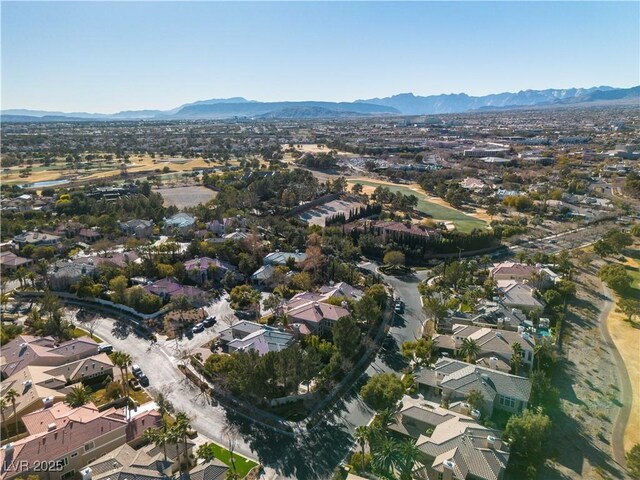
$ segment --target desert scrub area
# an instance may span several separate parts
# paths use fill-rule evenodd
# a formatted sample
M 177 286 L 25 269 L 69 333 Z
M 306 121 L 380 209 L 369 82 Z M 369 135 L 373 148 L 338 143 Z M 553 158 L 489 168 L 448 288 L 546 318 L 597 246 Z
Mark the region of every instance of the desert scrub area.
M 605 319 L 611 304 L 602 292 L 600 281 L 596 276 L 597 263 L 577 269 L 573 279 L 577 286 L 576 298 L 567 305 L 563 328 L 560 358 L 555 368 L 553 379 L 555 385 L 559 390 L 560 404 L 550 412 L 554 430 L 552 434 L 553 442 L 549 445 L 550 455 L 544 467 L 539 473 L 538 479 L 616 479 L 627 478 L 622 467 L 613 460 L 611 440 L 615 421 L 622 405 L 620 380 L 610 347 L 605 340 L 600 329 L 600 322 Z

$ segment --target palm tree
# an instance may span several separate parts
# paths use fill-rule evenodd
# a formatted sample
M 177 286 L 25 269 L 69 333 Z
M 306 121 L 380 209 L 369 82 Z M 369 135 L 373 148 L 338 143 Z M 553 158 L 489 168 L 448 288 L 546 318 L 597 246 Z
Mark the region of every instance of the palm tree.
M 363 471 L 365 467 L 365 447 L 370 433 L 369 428 L 365 425 L 361 425 L 363 426 L 358 426 L 355 430 L 354 435 L 356 440 L 360 446 L 362 450 L 362 459 L 361 457 Z
M 163 454 L 165 463 L 167 460 L 167 445 L 171 440 L 170 436 L 167 432 L 160 429 L 146 429 L 143 434 L 143 439 L 148 442 L 153 444 L 157 447 L 163 449 Z
M 8 406 L 7 400 L 3 399 L 5 398 L 0 398 L 0 413 L 2 424 L 5 430 L 5 438 L 9 438 L 9 436 L 7 426 L 5 420 L 5 410 Z
M 34 267 L 37 273 L 41 278 L 43 284 L 45 288 L 47 287 L 48 277 L 48 263 L 44 260 L 39 260 L 35 265 Z
M 414 467 L 420 455 L 420 451 L 416 444 L 411 440 L 407 440 L 397 444 L 397 451 L 398 457 L 396 463 L 396 467 L 400 473 L 400 480 L 411 480 Z
M 33 271 L 29 271 L 27 274 L 27 277 L 31 283 L 33 289 L 34 288 L 35 290 L 35 283 L 36 275 Z
M 67 394 L 64 401 L 72 407 L 76 408 L 86 404 L 91 400 L 91 393 L 84 385 L 80 384 L 73 387 Z
M 16 279 L 19 281 L 21 289 L 24 285 L 24 280 L 27 274 L 27 270 L 23 267 L 21 267 L 16 270 L 15 275 Z
M 375 419 L 374 421 L 377 427 L 381 428 L 384 431 L 386 431 L 387 426 L 391 424 L 394 419 L 395 413 L 392 409 L 387 408 L 380 411 L 376 413 Z
M 375 469 L 384 474 L 389 474 L 397 463 L 399 458 L 397 445 L 393 439 L 385 438 L 373 453 L 372 458 L 372 464 Z
M 114 364 L 119 367 L 121 374 L 121 379 L 125 393 L 125 396 L 129 399 L 128 368 L 132 363 L 132 359 L 130 355 L 124 352 L 115 352 L 112 356 Z M 129 401 L 128 399 L 127 401 L 127 409 L 128 411 Z M 127 415 L 127 421 L 128 419 L 128 413 Z
M 190 420 L 187 414 L 183 412 L 180 412 L 176 415 L 174 424 L 172 428 L 174 430 L 176 439 L 176 445 L 178 445 L 179 441 L 183 441 L 183 453 L 186 461 L 188 462 L 188 458 L 187 454 L 188 446 L 187 436 L 190 429 L 191 429 Z
M 517 375 L 519 370 L 522 365 L 522 360 L 523 350 L 521 344 L 516 341 L 512 346 L 512 350 L 511 363 L 513 374 Z
M 18 431 L 18 421 L 16 409 L 16 401 L 17 399 L 20 395 L 15 389 L 11 388 L 5 395 L 5 399 L 12 404 L 13 412 L 15 423 L 15 432 L 17 435 Z
M 459 348 L 459 354 L 464 357 L 467 362 L 471 363 L 475 362 L 477 356 L 480 352 L 480 347 L 474 339 L 467 338 L 463 340 L 460 350 Z

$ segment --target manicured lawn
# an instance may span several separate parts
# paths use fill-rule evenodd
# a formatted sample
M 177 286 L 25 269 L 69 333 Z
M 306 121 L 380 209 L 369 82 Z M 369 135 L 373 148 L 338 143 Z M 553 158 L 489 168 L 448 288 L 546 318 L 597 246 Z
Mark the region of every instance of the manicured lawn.
M 243 479 L 251 469 L 258 465 L 257 463 L 237 454 L 233 454 L 237 474 Z M 214 443 L 212 447 L 216 458 L 231 467 L 232 467 L 230 452 L 226 449 L 219 445 Z
M 349 183 L 359 183 L 363 185 L 374 187 L 381 186 L 387 187 L 392 193 L 399 192 L 406 195 L 415 195 L 418 199 L 417 210 L 428 215 L 437 220 L 444 221 L 452 221 L 461 232 L 466 233 L 471 232 L 474 228 L 485 229 L 487 226 L 485 222 L 476 218 L 472 217 L 452 208 L 440 205 L 429 201 L 426 194 L 413 190 L 408 187 L 400 185 L 391 185 L 380 183 L 374 181 L 358 180 L 350 180 Z
M 83 329 L 76 327 L 75 326 L 73 333 L 72 332 L 73 338 L 75 338 L 89 336 L 89 332 Z M 102 343 L 103 341 L 101 338 L 94 335 L 91 335 L 91 339 L 98 343 Z

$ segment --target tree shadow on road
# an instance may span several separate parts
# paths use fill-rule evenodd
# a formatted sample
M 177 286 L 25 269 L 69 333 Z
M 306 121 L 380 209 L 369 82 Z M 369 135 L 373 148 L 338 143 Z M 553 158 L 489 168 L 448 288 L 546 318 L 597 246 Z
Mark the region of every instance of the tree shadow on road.
M 116 319 L 114 322 L 113 327 L 111 332 L 113 336 L 119 339 L 126 339 L 133 331 L 133 330 L 129 323 L 124 320 L 120 319 Z
M 391 335 L 387 335 L 383 341 L 382 345 L 378 353 L 378 356 L 383 363 L 390 368 L 396 371 L 400 371 L 408 366 L 408 362 L 401 354 L 397 343 Z
M 247 441 L 252 450 L 256 452 L 262 464 L 275 470 L 283 476 L 304 480 L 331 478 L 334 471 L 353 442 L 353 438 L 345 426 L 341 424 L 337 425 L 324 421 L 309 432 L 302 432 L 294 438 L 256 425 L 231 412 L 227 413 L 228 420 L 239 428 L 240 433 Z

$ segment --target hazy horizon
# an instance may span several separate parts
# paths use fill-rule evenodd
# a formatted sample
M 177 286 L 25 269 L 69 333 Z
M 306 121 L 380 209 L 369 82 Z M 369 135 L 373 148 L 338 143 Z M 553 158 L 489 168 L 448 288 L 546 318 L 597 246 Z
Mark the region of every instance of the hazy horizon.
M 494 93 L 603 86 L 626 88 L 640 84 L 640 6 L 639 2 L 595 3 L 570 2 L 370 3 L 269 3 L 196 3 L 152 2 L 134 3 L 2 2 L 2 109 L 24 109 L 70 112 L 112 113 L 125 110 L 168 109 L 199 100 L 240 96 L 256 101 L 349 101 L 411 92 L 421 96 L 456 93 L 480 96 Z

